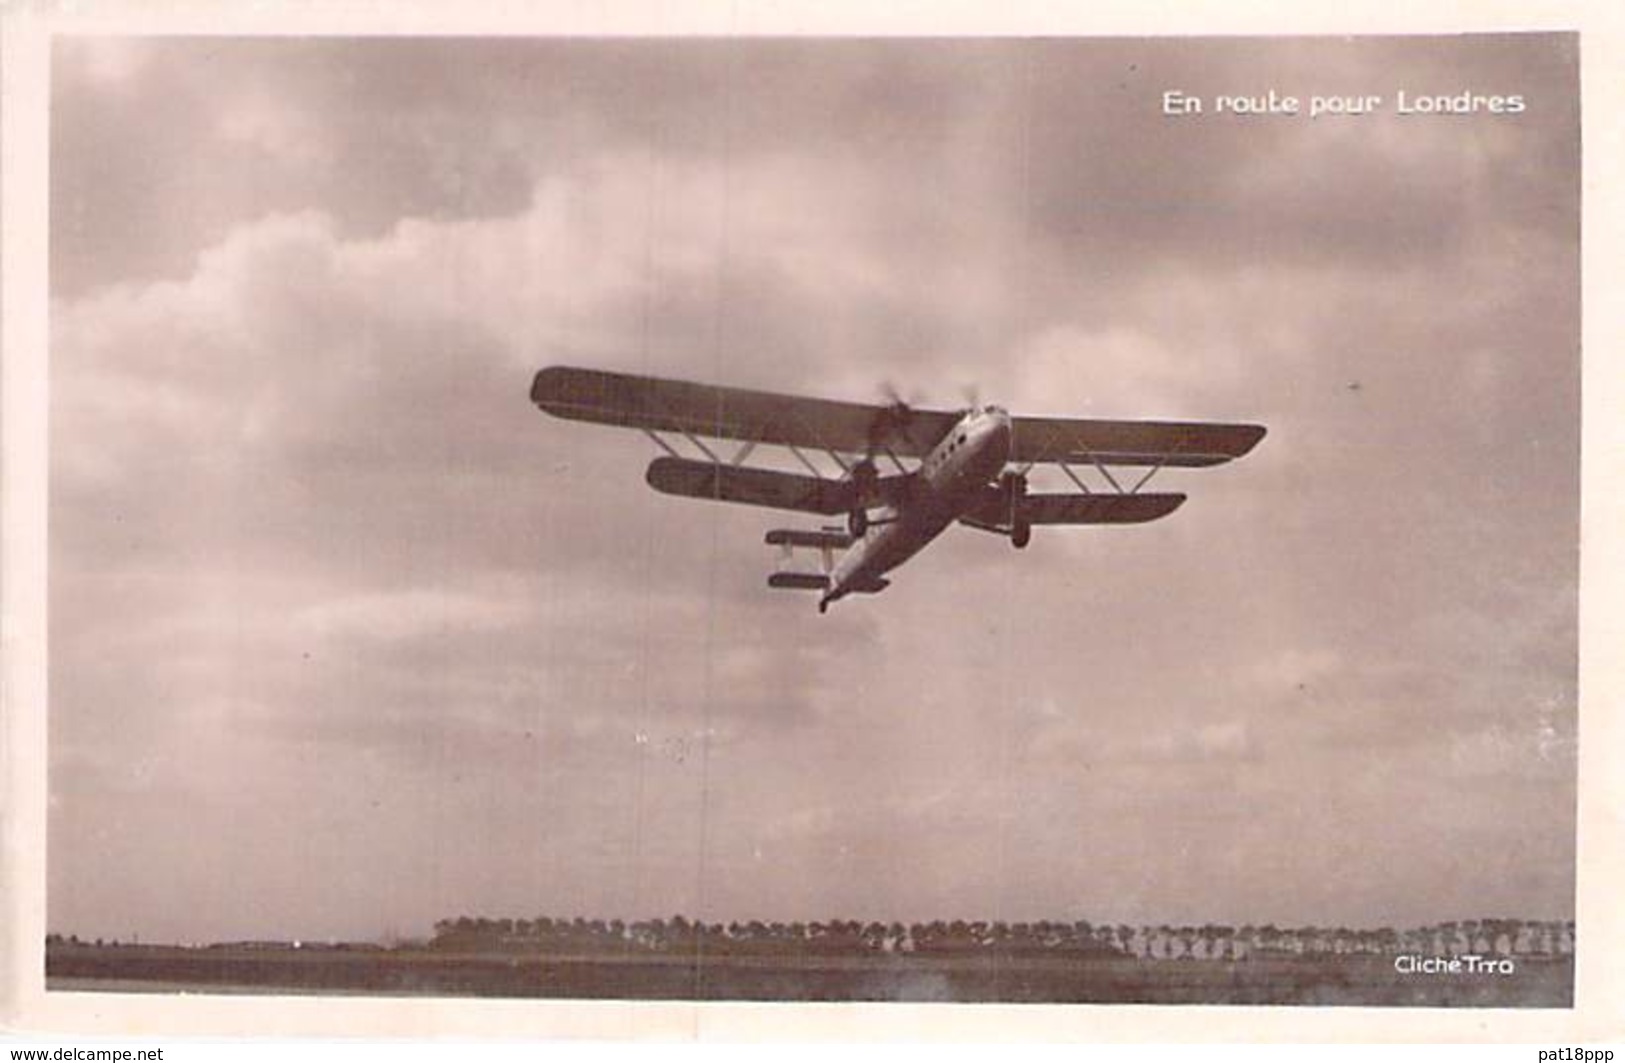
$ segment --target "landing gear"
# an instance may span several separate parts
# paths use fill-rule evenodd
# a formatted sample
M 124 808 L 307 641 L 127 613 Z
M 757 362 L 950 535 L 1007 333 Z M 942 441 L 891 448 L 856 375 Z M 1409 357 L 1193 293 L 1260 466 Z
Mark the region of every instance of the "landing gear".
M 829 603 L 828 599 L 820 599 L 818 606 L 818 610 L 821 616 L 827 612 Z
M 1007 473 L 1001 478 L 1003 488 L 1008 496 L 1012 546 L 1019 550 L 1027 547 L 1031 538 L 1031 523 L 1022 516 L 1022 504 L 1027 492 L 1027 478 L 1022 473 Z
M 879 472 L 872 459 L 867 458 L 852 466 L 850 474 L 853 487 L 853 507 L 849 514 L 848 529 L 854 539 L 862 538 L 869 527 L 867 508 L 873 503 L 878 492 Z

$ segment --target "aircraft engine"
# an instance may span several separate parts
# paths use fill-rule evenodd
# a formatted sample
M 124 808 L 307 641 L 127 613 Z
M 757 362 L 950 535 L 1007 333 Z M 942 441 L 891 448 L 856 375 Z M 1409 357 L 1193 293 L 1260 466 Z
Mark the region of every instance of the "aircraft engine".
M 878 469 L 872 459 L 866 459 L 854 465 L 851 471 L 851 476 L 859 503 L 865 505 L 872 504 L 876 499 L 879 476 Z

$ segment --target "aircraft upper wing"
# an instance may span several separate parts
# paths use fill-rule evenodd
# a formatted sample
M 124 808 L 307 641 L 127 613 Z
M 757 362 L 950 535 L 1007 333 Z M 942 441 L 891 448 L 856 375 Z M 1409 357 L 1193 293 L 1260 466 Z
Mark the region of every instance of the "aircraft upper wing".
M 615 426 L 860 454 L 884 446 L 900 457 L 923 458 L 959 419 L 960 413 L 836 401 L 556 365 L 539 371 L 534 380 L 530 398 L 540 409 L 560 417 Z M 1266 434 L 1262 425 L 1018 417 L 1013 418 L 1012 464 L 1063 462 L 1083 464 L 1199 467 L 1222 463 L 1245 454 Z
M 900 457 L 923 457 L 958 420 L 953 413 L 853 403 L 560 366 L 542 369 L 534 379 L 530 398 L 542 410 L 561 417 L 610 425 L 759 443 L 861 453 L 883 444 Z
M 1018 464 L 1060 462 L 1081 464 L 1202 467 L 1220 464 L 1248 453 L 1267 432 L 1261 425 L 1187 422 L 1123 421 L 1053 418 L 1013 417 L 1011 462 Z

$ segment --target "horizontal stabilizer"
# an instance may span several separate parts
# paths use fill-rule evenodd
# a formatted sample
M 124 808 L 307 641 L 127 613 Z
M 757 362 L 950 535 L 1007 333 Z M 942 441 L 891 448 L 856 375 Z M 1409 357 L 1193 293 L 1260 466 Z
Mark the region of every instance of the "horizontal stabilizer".
M 842 550 L 849 548 L 854 540 L 848 533 L 836 531 L 822 531 L 787 529 L 776 529 L 766 532 L 765 542 L 769 545 L 786 545 L 799 548 L 826 548 Z
M 783 589 L 816 590 L 826 590 L 829 585 L 829 577 L 819 574 L 786 572 L 770 574 L 768 581 L 771 587 Z
M 734 466 L 710 462 L 662 456 L 651 463 L 646 474 L 648 485 L 663 493 L 685 497 L 754 505 L 831 516 L 847 512 L 853 504 L 853 488 L 850 481 L 838 481 L 766 469 Z

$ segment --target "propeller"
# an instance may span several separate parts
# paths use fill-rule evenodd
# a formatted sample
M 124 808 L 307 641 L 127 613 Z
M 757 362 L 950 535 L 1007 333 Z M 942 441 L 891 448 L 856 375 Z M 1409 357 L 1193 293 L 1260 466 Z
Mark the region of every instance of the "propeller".
M 889 439 L 899 435 L 906 436 L 914 417 L 913 402 L 905 398 L 891 381 L 882 381 L 880 388 L 888 404 L 877 414 L 870 426 L 865 460 L 872 465 L 875 454 Z

